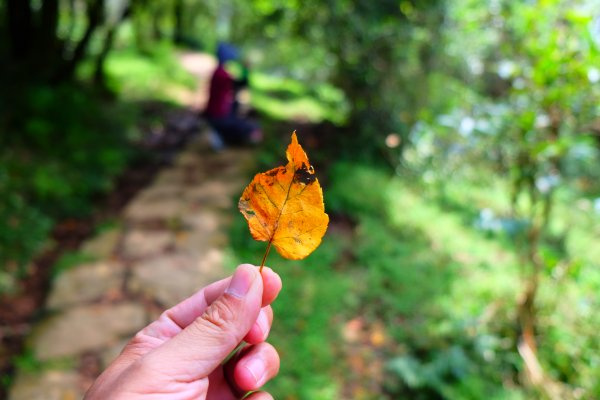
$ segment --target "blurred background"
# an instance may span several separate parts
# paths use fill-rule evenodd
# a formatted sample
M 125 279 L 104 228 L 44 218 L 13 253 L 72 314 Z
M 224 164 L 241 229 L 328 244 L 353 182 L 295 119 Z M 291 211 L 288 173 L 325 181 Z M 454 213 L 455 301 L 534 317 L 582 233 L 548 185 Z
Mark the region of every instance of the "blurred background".
M 236 206 L 241 190 L 254 173 L 280 165 L 292 130 L 296 130 L 322 182 L 330 226 L 321 246 L 304 261 L 287 261 L 272 253 L 268 262 L 282 277 L 285 288 L 274 306 L 276 318 L 270 338 L 282 356 L 281 374 L 267 388 L 279 399 L 600 399 L 600 271 L 600 6 L 596 0 L 202 0 L 7 0 L 0 3 L 0 351 L 0 396 L 15 399 L 72 399 L 80 395 L 130 335 L 186 293 L 230 272 L 240 262 L 259 263 L 265 246 L 252 240 Z M 212 55 L 221 40 L 234 44 L 250 68 L 249 87 L 239 98 L 262 127 L 265 139 L 259 146 L 215 152 L 205 143 L 207 128 L 201 114 L 215 60 Z

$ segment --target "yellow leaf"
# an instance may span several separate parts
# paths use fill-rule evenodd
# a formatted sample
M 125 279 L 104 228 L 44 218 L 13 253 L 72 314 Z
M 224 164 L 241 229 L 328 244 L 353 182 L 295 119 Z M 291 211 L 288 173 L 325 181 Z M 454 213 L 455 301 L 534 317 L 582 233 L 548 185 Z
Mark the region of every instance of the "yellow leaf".
M 306 154 L 298 143 L 295 131 L 286 152 L 288 162 L 286 166 L 281 166 L 263 173 L 258 173 L 244 191 L 239 201 L 239 209 L 247 220 L 252 237 L 256 240 L 269 242 L 266 255 L 272 244 L 283 257 L 290 259 L 303 259 L 318 247 L 325 232 L 329 221 L 328 215 L 324 211 L 324 207 L 322 190 L 313 168 L 310 164 Z

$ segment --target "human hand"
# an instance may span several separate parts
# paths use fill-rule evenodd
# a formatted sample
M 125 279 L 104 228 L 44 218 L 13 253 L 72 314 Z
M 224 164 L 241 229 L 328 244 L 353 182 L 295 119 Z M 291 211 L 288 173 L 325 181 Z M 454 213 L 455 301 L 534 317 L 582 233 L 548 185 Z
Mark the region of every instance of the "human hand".
M 240 399 L 248 391 L 257 390 L 279 372 L 279 357 L 275 349 L 265 341 L 270 330 L 273 314 L 270 304 L 277 297 L 282 285 L 280 277 L 269 268 L 264 268 L 261 276 L 255 266 L 244 264 L 239 266 L 232 277 L 213 283 L 162 314 L 158 319 L 136 334 L 118 357 L 96 381 L 85 396 L 85 400 L 123 399 L 218 400 Z M 265 400 L 273 398 L 266 392 L 257 392 L 246 398 L 250 400 Z M 249 344 L 223 365 L 228 355 L 243 341 Z

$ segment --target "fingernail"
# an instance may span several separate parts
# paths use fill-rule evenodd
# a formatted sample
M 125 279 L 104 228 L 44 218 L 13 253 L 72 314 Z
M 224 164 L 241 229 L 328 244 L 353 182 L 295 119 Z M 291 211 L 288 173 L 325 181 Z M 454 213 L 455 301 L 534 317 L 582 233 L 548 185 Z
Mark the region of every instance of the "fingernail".
M 266 314 L 262 309 L 259 314 L 256 322 L 261 331 L 263 335 L 264 340 L 269 330 L 269 323 L 268 318 Z
M 261 385 L 263 379 L 266 374 L 266 365 L 262 358 L 258 355 L 249 359 L 248 361 L 244 363 L 244 366 L 252 376 L 254 378 L 257 385 Z
M 234 274 L 228 287 L 225 292 L 236 297 L 241 298 L 245 296 L 248 292 L 256 276 L 251 269 L 244 267 L 238 267 Z

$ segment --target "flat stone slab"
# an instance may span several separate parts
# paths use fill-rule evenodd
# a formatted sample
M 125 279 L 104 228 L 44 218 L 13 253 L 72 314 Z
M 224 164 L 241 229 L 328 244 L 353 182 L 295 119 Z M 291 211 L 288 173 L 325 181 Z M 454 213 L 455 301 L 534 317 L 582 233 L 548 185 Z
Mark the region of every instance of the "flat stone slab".
M 162 170 L 157 176 L 154 181 L 154 185 L 161 184 L 168 184 L 185 185 L 188 181 L 188 175 L 185 169 L 175 167 Z
M 183 192 L 183 186 L 180 184 L 165 182 L 166 183 L 156 184 L 148 188 L 143 190 L 136 196 L 136 200 L 152 201 L 159 202 L 165 199 L 180 197 Z
M 256 163 L 255 157 L 255 153 L 251 149 L 245 148 L 239 148 L 229 147 L 220 152 L 211 154 L 203 159 L 210 161 L 217 161 L 222 163 L 225 165 L 234 165 L 242 169 L 246 169 Z
M 112 345 L 124 337 L 129 337 L 147 324 L 146 313 L 142 305 L 135 303 L 121 303 L 119 304 L 102 304 L 85 306 L 73 308 L 53 316 L 44 321 L 37 326 L 31 338 L 31 342 L 35 357 L 40 360 L 44 360 L 77 355 L 83 352 L 97 350 Z
M 202 159 L 215 153 L 212 148 L 210 139 L 209 134 L 210 129 L 207 125 L 205 128 L 201 129 L 201 133 L 191 138 L 189 142 L 187 143 L 183 153 L 188 153 Z M 198 97 L 203 97 L 202 95 Z
M 184 205 L 182 202 L 181 197 L 172 197 L 156 200 L 146 199 L 142 197 L 134 199 L 126 208 L 124 215 L 126 219 L 134 221 L 170 220 L 179 218 L 184 212 Z
M 199 259 L 204 258 L 207 252 L 217 248 L 224 248 L 229 242 L 228 236 L 223 232 L 219 230 L 206 232 L 193 230 L 189 231 L 182 231 L 177 236 L 175 248 L 180 252 L 196 257 Z
M 152 256 L 162 253 L 174 245 L 175 239 L 173 233 L 166 231 L 155 231 L 139 230 L 135 229 L 126 234 L 123 244 L 122 255 L 128 258 L 140 258 Z
M 229 180 L 236 179 L 245 174 L 245 170 L 241 166 L 237 159 L 232 162 L 234 163 L 229 163 L 226 159 L 220 158 L 214 158 L 205 160 L 203 167 L 208 171 L 210 171 L 213 177 L 217 177 L 221 180 Z
M 212 248 L 224 248 L 228 243 L 228 236 L 225 229 L 230 225 L 232 217 L 231 211 L 224 212 L 220 209 L 216 208 L 201 208 L 198 210 L 191 210 L 182 218 L 182 222 L 185 229 L 179 232 L 176 236 L 175 248 L 179 250 L 200 257 L 208 250 Z
M 120 228 L 115 227 L 102 232 L 95 237 L 87 241 L 82 245 L 80 250 L 84 253 L 100 259 L 110 258 L 113 254 L 120 240 L 121 232 Z
M 79 266 L 68 270 L 60 274 L 55 281 L 48 300 L 48 307 L 51 309 L 58 309 L 81 304 L 120 292 L 124 282 L 125 271 L 123 265 L 116 262 L 99 262 L 97 263 Z
M 84 394 L 83 388 L 81 386 L 77 373 L 70 371 L 45 371 L 38 374 L 19 373 L 11 389 L 9 396 L 9 400 L 77 400 L 82 398 Z
M 226 209 L 233 208 L 237 201 L 236 196 L 241 195 L 242 191 L 242 188 L 238 186 L 234 186 L 226 182 L 215 181 L 211 181 L 199 185 L 191 186 L 187 189 L 184 195 L 185 198 L 192 207 L 200 208 L 204 207 Z
M 198 152 L 186 150 L 181 153 L 177 156 L 175 160 L 174 165 L 178 167 L 189 168 L 191 167 L 199 169 L 202 164 L 203 159 L 201 154 L 197 153 Z
M 183 225 L 190 230 L 193 231 L 204 234 L 211 234 L 221 229 L 226 225 L 230 223 L 230 220 L 222 213 L 214 209 L 201 209 L 196 211 L 187 213 L 182 219 Z
M 188 297 L 207 284 L 220 277 L 223 270 L 222 266 L 223 254 L 221 250 L 215 249 L 207 249 L 200 258 L 189 254 L 171 254 L 151 259 L 134 264 L 128 288 L 131 292 L 146 295 L 158 301 L 165 307 L 170 307 Z

